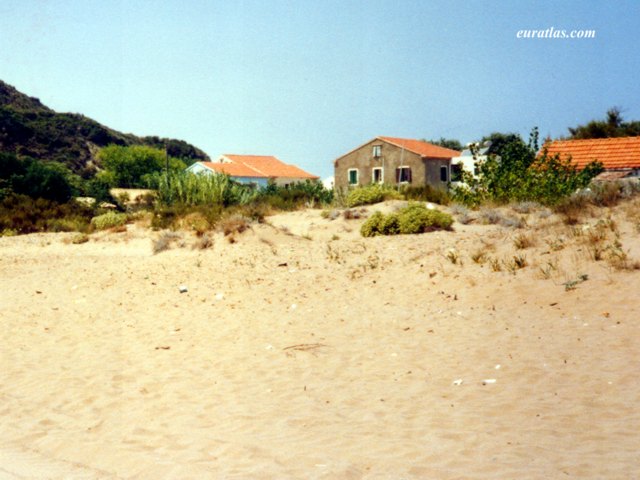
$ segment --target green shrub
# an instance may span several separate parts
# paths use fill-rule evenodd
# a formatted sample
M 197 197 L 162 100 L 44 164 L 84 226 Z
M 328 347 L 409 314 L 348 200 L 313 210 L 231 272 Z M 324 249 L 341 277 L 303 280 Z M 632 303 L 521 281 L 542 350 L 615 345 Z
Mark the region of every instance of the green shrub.
M 366 221 L 362 224 L 361 231 L 362 236 L 369 237 L 379 235 L 412 234 L 423 233 L 431 231 L 444 229 L 449 231 L 453 222 L 453 218 L 449 214 L 436 210 L 427 209 L 423 204 L 414 203 L 409 205 L 398 212 L 385 215 L 377 211 Z
M 477 206 L 487 201 L 499 203 L 534 201 L 549 206 L 556 205 L 577 190 L 586 187 L 595 176 L 602 171 L 602 165 L 597 162 L 592 162 L 580 170 L 568 159 L 562 159 L 557 155 L 549 155 L 545 147 L 538 154 L 538 130 L 534 127 L 528 145 L 519 136 L 515 136 L 502 146 L 499 157 L 491 155 L 485 160 L 477 163 L 478 174 L 475 176 L 463 170 L 462 177 L 463 184 L 454 188 L 452 194 L 455 200 L 470 206 Z
M 401 189 L 400 192 L 406 200 L 422 201 L 436 203 L 442 205 L 448 205 L 451 200 L 449 193 L 445 188 L 435 188 L 429 185 L 422 185 L 420 186 L 406 186 Z
M 380 223 L 380 234 L 385 235 L 395 235 L 401 233 L 399 222 L 399 215 L 395 213 L 392 213 L 385 216 Z
M 285 187 L 270 183 L 265 187 L 260 190 L 256 201 L 267 204 L 270 207 L 279 210 L 291 211 L 306 207 L 328 206 L 333 200 L 333 191 L 325 188 L 321 182 L 308 180 L 303 182 L 298 182 Z
M 123 213 L 111 212 L 107 212 L 107 213 L 91 218 L 91 224 L 95 229 L 100 230 L 121 226 L 125 224 L 127 220 L 127 215 Z
M 408 206 L 400 211 L 398 217 L 398 221 L 400 233 L 407 234 L 423 233 L 429 231 L 441 229 L 450 229 L 454 219 L 449 214 L 433 209 L 427 209 L 424 204 L 416 203 Z
M 382 234 L 381 233 L 381 227 L 383 220 L 384 222 L 385 217 L 380 211 L 376 211 L 362 224 L 361 229 L 361 235 L 365 237 L 370 237 Z
M 14 231 L 20 234 L 51 231 L 69 231 L 73 230 L 84 231 L 88 228 L 90 220 L 93 215 L 93 208 L 75 202 L 61 203 L 40 198 L 36 199 L 23 195 L 10 194 L 0 201 L 0 231 Z
M 373 204 L 392 199 L 401 199 L 402 195 L 392 187 L 388 185 L 371 184 L 364 186 L 355 188 L 348 193 L 346 200 L 347 207 L 351 208 L 356 206 Z

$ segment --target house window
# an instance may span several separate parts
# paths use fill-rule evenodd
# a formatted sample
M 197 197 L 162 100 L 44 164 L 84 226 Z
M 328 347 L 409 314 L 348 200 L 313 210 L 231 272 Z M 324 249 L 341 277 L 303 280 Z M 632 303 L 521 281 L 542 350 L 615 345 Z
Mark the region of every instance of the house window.
M 358 169 L 349 169 L 348 172 L 348 179 L 349 185 L 357 185 L 358 183 Z
M 378 158 L 381 157 L 381 145 L 374 145 L 373 147 L 373 151 L 372 153 L 374 158 Z
M 458 182 L 462 181 L 462 164 L 454 164 L 452 165 L 451 166 L 451 181 L 454 182 Z
M 440 171 L 440 180 L 443 182 L 448 182 L 449 178 L 448 166 L 441 166 Z
M 411 172 L 411 168 L 409 167 L 398 167 L 396 170 L 396 182 L 399 183 L 411 183 L 412 179 Z
M 380 184 L 383 183 L 383 168 L 381 167 L 374 167 L 372 171 L 372 183 Z

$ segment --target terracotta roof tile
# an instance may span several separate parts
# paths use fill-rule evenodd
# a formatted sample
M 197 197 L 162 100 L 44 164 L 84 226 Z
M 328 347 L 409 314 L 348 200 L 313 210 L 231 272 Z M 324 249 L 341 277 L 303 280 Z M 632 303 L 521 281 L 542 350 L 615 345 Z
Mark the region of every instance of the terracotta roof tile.
M 241 155 L 226 154 L 224 156 L 235 163 L 242 164 L 260 173 L 267 177 L 294 178 L 318 179 L 319 177 L 309 173 L 293 165 L 286 164 L 273 156 Z
M 243 155 L 226 154 L 222 156 L 230 161 L 224 162 L 200 162 L 206 167 L 219 173 L 223 173 L 231 176 L 240 177 L 265 178 L 276 178 L 317 179 L 320 177 L 311 174 L 293 165 L 286 164 L 275 157 L 271 156 Z
M 219 173 L 222 173 L 230 176 L 241 177 L 269 178 L 268 176 L 257 171 L 243 164 L 227 162 L 228 163 L 206 162 L 200 162 L 206 167 Z
M 379 136 L 378 138 L 382 140 L 395 145 L 422 156 L 422 157 L 439 158 L 451 158 L 459 156 L 460 152 L 455 150 L 446 148 L 423 141 L 411 139 L 405 139 L 393 137 L 387 137 Z
M 616 170 L 623 169 L 640 168 L 640 136 L 635 137 L 621 137 L 598 139 L 572 140 L 558 140 L 545 144 L 550 155 L 560 154 L 561 159 L 567 158 L 571 155 L 571 161 L 579 168 L 583 168 L 590 162 L 594 160 L 600 161 L 606 170 Z

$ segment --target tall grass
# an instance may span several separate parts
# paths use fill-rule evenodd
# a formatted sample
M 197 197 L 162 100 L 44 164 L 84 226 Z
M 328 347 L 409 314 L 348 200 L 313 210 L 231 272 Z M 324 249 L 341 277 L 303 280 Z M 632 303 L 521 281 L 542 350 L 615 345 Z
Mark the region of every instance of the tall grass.
M 187 172 L 175 172 L 167 174 L 157 173 L 150 181 L 157 185 L 158 198 L 162 204 L 169 205 L 178 204 L 191 206 L 200 205 L 221 205 L 226 206 L 247 204 L 256 198 L 258 193 L 255 189 L 233 182 L 227 175 L 198 175 Z

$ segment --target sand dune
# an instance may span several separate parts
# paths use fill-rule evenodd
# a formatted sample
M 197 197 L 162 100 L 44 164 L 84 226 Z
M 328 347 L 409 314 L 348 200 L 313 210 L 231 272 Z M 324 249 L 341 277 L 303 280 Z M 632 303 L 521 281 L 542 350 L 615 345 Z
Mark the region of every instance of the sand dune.
M 604 260 L 594 261 L 578 229 L 571 230 L 555 218 L 527 217 L 528 228 L 518 230 L 492 225 L 455 225 L 455 231 L 365 240 L 357 233 L 361 220 L 323 219 L 316 210 L 269 217 L 270 225 L 255 225 L 231 244 L 218 234 L 211 249 L 190 249 L 196 238 L 183 233 L 185 246 L 153 255 L 150 243 L 160 234 L 130 225 L 127 232 L 98 234 L 82 245 L 68 243 L 69 234 L 42 234 L 0 239 L 0 312 L 2 331 L 0 386 L 0 478 L 377 478 L 634 478 L 640 461 L 640 372 L 638 270 L 617 270 Z M 620 242 L 630 258 L 640 258 L 638 233 L 621 208 L 613 212 Z M 513 239 L 524 232 L 532 237 L 536 245 L 517 251 Z M 511 273 L 507 266 L 514 255 L 525 255 L 528 265 Z M 490 259 L 478 264 L 471 257 L 482 249 Z M 584 220 L 593 227 L 607 212 Z M 503 266 L 494 272 L 492 260 Z

